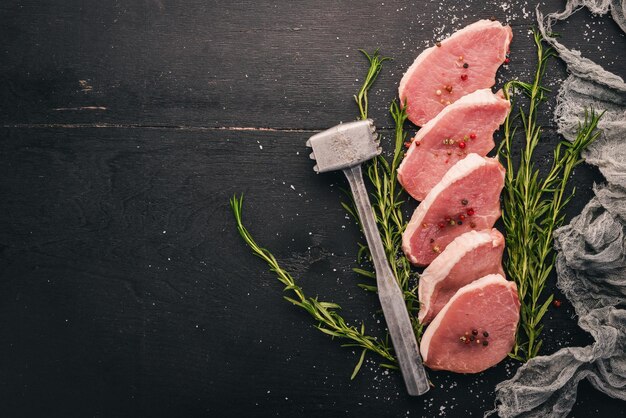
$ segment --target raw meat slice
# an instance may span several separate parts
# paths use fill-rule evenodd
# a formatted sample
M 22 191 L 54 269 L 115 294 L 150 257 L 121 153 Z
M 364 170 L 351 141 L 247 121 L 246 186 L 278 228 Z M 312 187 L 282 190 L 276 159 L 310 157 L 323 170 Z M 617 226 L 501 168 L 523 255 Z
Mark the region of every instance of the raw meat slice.
M 430 264 L 436 256 L 442 252 L 450 242 L 460 235 L 473 229 L 477 230 L 490 229 L 500 215 L 499 195 L 503 187 L 505 170 L 496 158 L 487 158 L 472 153 L 452 166 L 442 179 L 428 194 L 424 200 L 416 209 L 402 237 L 403 250 L 411 263 L 423 266 Z
M 463 234 L 454 239 L 445 249 L 424 271 L 420 278 L 418 291 L 421 306 L 418 318 L 422 324 L 428 323 L 440 312 L 443 307 L 459 289 L 477 279 L 490 274 L 504 274 L 502 266 L 502 256 L 504 248 L 504 236 L 495 228 L 490 230 L 472 231 Z
M 500 95 L 492 93 L 490 89 L 481 89 L 467 95 L 447 107 L 420 129 L 414 138 L 398 170 L 398 179 L 408 193 L 416 199 L 421 201 L 443 176 L 450 167 L 469 153 L 476 153 L 484 157 L 494 146 L 493 133 L 504 121 L 510 109 L 510 103 Z
M 514 345 L 516 328 L 519 320 L 520 303 L 515 283 L 507 280 L 501 275 L 492 274 L 479 279 L 461 288 L 444 307 L 425 331 L 421 339 L 420 349 L 425 365 L 434 370 L 445 370 L 460 373 L 477 373 L 495 365 L 505 358 Z
M 406 101 L 408 118 L 418 126 L 422 126 L 436 115 L 446 106 L 454 102 L 463 96 L 478 89 L 489 88 L 495 84 L 495 74 L 498 68 L 505 60 L 512 37 L 512 29 L 496 21 L 480 20 L 458 31 L 448 38 L 440 42 L 437 46 L 426 49 L 419 55 L 404 75 L 399 86 L 399 94 L 402 104 Z

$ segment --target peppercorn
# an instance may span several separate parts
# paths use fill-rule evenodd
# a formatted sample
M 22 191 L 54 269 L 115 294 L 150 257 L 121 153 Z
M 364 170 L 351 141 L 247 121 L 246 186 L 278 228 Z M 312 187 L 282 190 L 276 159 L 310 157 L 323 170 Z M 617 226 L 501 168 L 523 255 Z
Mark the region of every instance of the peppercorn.
M 462 74 L 461 76 L 461 80 L 465 81 L 466 79 L 467 81 L 468 75 L 466 74 Z
M 470 137 L 471 140 L 476 139 L 476 135 L 475 133 L 471 133 L 469 137 Z
M 484 331 L 483 334 L 484 337 L 489 337 L 489 333 L 486 331 Z
M 557 308 L 559 308 L 561 305 L 561 301 L 557 299 L 556 298 L 553 302 L 553 306 Z
M 473 222 L 469 222 L 471 223 L 469 224 L 471 228 L 475 228 L 476 226 L 477 225 Z
M 440 229 L 443 229 L 445 226 L 446 225 L 442 222 L 441 221 L 438 225 Z
M 411 146 L 411 142 L 405 142 L 404 145 L 407 149 L 408 148 Z
M 478 330 L 474 329 L 473 328 L 472 333 L 473 335 L 477 335 L 478 334 Z
M 463 206 L 464 204 L 464 206 L 468 204 L 468 200 L 466 199 L 462 199 L 461 202 Z
M 464 63 L 463 66 L 463 68 L 467 69 L 469 66 L 469 64 L 468 63 Z
M 452 92 L 453 88 L 451 85 L 447 85 L 443 88 L 450 93 Z
M 476 213 L 475 212 L 473 208 L 469 208 L 467 211 L 467 215 L 472 216 Z
M 462 141 L 460 142 L 459 142 L 458 146 L 460 147 L 458 148 L 464 149 L 466 147 L 466 143 Z
M 457 221 L 457 225 L 462 225 L 462 221 Z
M 463 214 L 459 215 L 459 219 L 461 220 L 465 220 L 465 215 L 461 215 Z
M 436 42 L 436 46 L 439 47 L 441 47 L 441 42 Z
M 475 336 L 471 335 L 473 336 L 470 336 L 470 341 L 474 341 L 475 340 Z
M 488 346 L 489 342 L 488 344 L 488 340 L 487 342 L 486 340 L 482 342 L 483 346 Z
M 452 226 L 456 225 L 456 221 L 455 220 L 451 220 L 450 219 L 449 224 Z
M 505 64 L 509 64 L 510 63 L 510 59 L 507 57 L 504 61 Z

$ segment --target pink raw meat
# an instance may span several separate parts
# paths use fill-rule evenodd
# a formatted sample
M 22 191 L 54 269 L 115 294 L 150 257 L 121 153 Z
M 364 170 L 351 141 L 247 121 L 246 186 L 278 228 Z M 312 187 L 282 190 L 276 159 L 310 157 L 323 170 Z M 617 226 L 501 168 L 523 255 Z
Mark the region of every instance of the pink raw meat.
M 459 289 L 477 279 L 489 274 L 504 274 L 502 266 L 502 256 L 504 248 L 504 236 L 495 228 L 490 230 L 472 231 L 462 234 L 452 241 L 442 252 L 424 271 L 420 278 L 419 285 L 419 299 L 421 304 L 419 319 L 422 324 L 429 323 L 441 310 Z
M 510 109 L 510 102 L 499 95 L 492 93 L 490 89 L 482 89 L 466 95 L 443 110 L 419 130 L 413 140 L 398 170 L 398 179 L 408 193 L 416 199 L 422 201 L 426 195 L 444 175 L 450 167 L 469 153 L 476 153 L 484 157 L 494 146 L 493 133 L 504 121 Z
M 436 256 L 442 252 L 450 242 L 460 235 L 473 229 L 479 230 L 491 228 L 500 216 L 499 196 L 503 187 L 505 170 L 496 158 L 481 157 L 477 154 L 470 154 L 452 166 L 437 185 L 430 191 L 424 200 L 416 209 L 402 237 L 402 248 L 411 263 L 422 266 L 430 264 Z
M 515 283 L 507 280 L 501 275 L 492 274 L 479 279 L 461 288 L 443 308 L 423 334 L 420 346 L 420 350 L 425 364 L 433 370 L 445 370 L 460 373 L 477 373 L 495 365 L 507 356 L 514 344 L 516 328 L 519 320 L 520 303 Z
M 512 37 L 512 29 L 496 21 L 480 20 L 458 31 L 434 47 L 428 48 L 421 53 L 404 75 L 399 86 L 399 94 L 402 104 L 406 100 L 408 119 L 419 126 L 424 125 L 448 105 L 465 95 L 479 89 L 489 88 L 495 84 L 495 74 L 498 68 L 505 60 Z

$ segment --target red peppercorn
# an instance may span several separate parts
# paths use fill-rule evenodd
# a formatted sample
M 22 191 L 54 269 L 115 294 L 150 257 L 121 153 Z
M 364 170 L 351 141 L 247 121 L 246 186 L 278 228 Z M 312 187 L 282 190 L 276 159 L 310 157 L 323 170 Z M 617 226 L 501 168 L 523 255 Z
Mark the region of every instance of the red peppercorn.
M 459 218 L 461 221 L 465 220 L 465 215 L 461 214 L 459 217 Z
M 443 229 L 445 226 L 446 225 L 442 222 L 441 221 L 438 225 L 440 229 Z
M 475 212 L 474 209 L 471 208 L 467 210 L 467 215 L 472 216 L 476 213 Z
M 411 142 L 405 142 L 404 145 L 407 149 L 408 148 L 411 146 Z
M 509 64 L 510 63 L 510 59 L 507 57 L 504 61 L 505 64 Z
M 471 133 L 469 137 L 470 137 L 471 140 L 476 139 L 476 135 L 475 133 Z
M 466 74 L 462 74 L 461 76 L 461 80 L 465 81 L 466 79 L 467 81 L 468 75 Z
M 462 141 L 458 143 L 459 147 L 459 148 L 464 149 L 466 147 L 466 143 L 463 141 Z
M 553 306 L 557 308 L 559 308 L 561 305 L 561 301 L 557 299 L 556 298 L 553 302 Z

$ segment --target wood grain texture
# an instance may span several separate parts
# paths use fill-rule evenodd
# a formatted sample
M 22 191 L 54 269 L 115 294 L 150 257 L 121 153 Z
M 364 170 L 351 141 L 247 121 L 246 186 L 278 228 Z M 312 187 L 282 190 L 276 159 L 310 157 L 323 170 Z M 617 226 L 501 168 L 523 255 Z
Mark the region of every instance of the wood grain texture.
M 3 416 L 260 416 L 479 416 L 492 405 L 494 385 L 514 373 L 518 363 L 510 361 L 477 376 L 430 373 L 435 387 L 425 398 L 407 398 L 397 373 L 384 373 L 370 357 L 358 379 L 348 380 L 358 355 L 315 330 L 308 316 L 282 300 L 282 286 L 246 248 L 236 232 L 227 199 L 235 193 L 245 193 L 244 217 L 250 230 L 300 282 L 308 294 L 340 303 L 350 321 L 364 321 L 373 334 L 383 329 L 376 298 L 355 286 L 361 279 L 352 274 L 360 232 L 339 205 L 346 183 L 339 174 L 314 175 L 304 142 L 315 131 L 355 117 L 352 99 L 366 66 L 356 49 L 380 50 L 396 59 L 387 65 L 373 91 L 370 111 L 388 142 L 390 121 L 386 111 L 402 72 L 426 44 L 474 20 L 492 15 L 510 21 L 515 32 L 511 66 L 500 71 L 500 80 L 530 75 L 534 51 L 526 30 L 533 22 L 532 5 L 521 2 L 358 2 L 222 2 L 153 0 L 105 2 L 87 1 L 42 2 L 30 0 L 0 3 L 0 198 L 0 382 Z M 581 13 L 562 31 L 591 58 L 606 62 L 607 68 L 622 72 L 624 63 L 614 57 L 626 44 L 611 21 Z M 591 338 L 579 330 L 569 303 L 547 314 L 545 353 L 567 345 L 589 344 Z M 583 384 L 572 416 L 620 415 L 624 405 Z M 572 217 L 592 195 L 591 183 L 603 180 L 597 171 L 583 166 L 576 173 L 577 198 L 568 210 Z M 541 165 L 558 139 L 546 112 L 546 137 L 541 149 Z M 566 75 L 556 61 L 549 75 L 552 88 Z M 603 34 L 581 33 L 586 21 Z M 544 10 L 557 10 L 561 2 L 549 1 Z
M 529 61 L 534 55 L 534 47 L 526 32 L 534 21 L 533 4 L 512 5 L 497 0 L 465 3 L 414 2 L 319 2 L 295 1 L 278 3 L 241 1 L 227 3 L 190 0 L 180 3 L 152 0 L 103 3 L 94 1 L 70 0 L 45 4 L 39 1 L 2 2 L 0 9 L 5 25 L 4 59 L 0 63 L 0 121 L 9 124 L 87 123 L 134 125 L 225 127 L 260 127 L 320 129 L 355 117 L 351 106 L 352 94 L 360 86 L 359 47 L 371 51 L 378 48 L 395 59 L 390 71 L 383 74 L 374 94 L 373 110 L 385 109 L 395 94 L 400 76 L 424 46 L 479 18 L 496 17 L 513 25 L 512 65 L 499 71 L 502 79 L 527 76 L 532 69 Z M 564 38 L 583 49 L 591 59 L 605 63 L 608 69 L 624 71 L 623 64 L 611 51 L 624 51 L 626 41 L 609 18 L 595 18 L 580 12 L 571 25 L 564 25 Z M 552 72 L 549 85 L 562 78 L 563 73 Z M 551 1 L 545 10 L 558 9 L 560 2 Z M 595 25 L 585 28 L 583 16 Z

